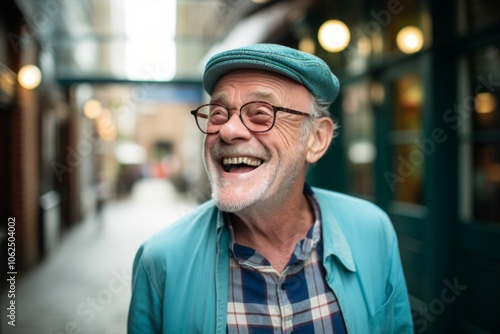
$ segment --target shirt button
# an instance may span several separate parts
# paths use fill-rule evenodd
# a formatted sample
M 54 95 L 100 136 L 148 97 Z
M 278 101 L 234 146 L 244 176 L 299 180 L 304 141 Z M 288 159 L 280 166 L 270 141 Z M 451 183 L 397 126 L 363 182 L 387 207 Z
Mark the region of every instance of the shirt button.
M 286 283 L 282 283 L 281 285 L 281 289 L 284 290 L 286 290 L 287 286 L 286 287 Z

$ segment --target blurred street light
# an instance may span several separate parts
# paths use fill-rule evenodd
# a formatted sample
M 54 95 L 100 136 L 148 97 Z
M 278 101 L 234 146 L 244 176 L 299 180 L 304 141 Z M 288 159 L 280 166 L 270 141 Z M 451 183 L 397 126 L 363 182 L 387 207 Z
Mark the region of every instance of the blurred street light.
M 349 43 L 350 39 L 350 32 L 348 28 L 342 21 L 336 20 L 328 20 L 321 25 L 318 32 L 318 38 L 319 42 L 324 49 L 330 52 L 339 52 L 345 49 Z

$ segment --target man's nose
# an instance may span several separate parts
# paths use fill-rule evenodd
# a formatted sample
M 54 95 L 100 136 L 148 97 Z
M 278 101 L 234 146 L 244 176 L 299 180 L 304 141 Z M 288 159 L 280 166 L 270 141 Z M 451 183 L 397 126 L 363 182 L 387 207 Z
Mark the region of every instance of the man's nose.
M 233 113 L 229 118 L 227 122 L 220 127 L 219 134 L 221 139 L 227 143 L 231 143 L 237 141 L 242 141 L 250 139 L 251 135 L 252 135 L 250 131 L 246 128 L 241 119 L 237 113 Z

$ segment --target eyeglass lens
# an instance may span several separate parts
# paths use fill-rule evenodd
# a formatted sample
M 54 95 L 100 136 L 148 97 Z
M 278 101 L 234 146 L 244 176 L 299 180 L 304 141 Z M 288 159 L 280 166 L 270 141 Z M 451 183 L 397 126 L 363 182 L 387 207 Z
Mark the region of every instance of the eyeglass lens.
M 254 102 L 244 105 L 240 111 L 240 117 L 243 123 L 250 131 L 259 132 L 267 131 L 273 126 L 275 114 L 272 106 L 266 103 L 260 102 Z M 228 110 L 220 105 L 206 105 L 199 108 L 197 114 L 197 121 L 200 128 L 203 132 L 214 133 L 220 130 L 221 126 L 227 122 L 229 118 Z

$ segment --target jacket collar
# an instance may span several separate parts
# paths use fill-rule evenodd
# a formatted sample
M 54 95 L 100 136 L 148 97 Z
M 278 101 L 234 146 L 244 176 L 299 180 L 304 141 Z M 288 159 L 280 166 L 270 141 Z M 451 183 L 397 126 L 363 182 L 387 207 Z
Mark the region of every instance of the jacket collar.
M 322 195 L 321 190 L 316 193 L 307 183 L 305 186 L 305 191 L 313 194 L 313 197 L 318 201 L 320 209 L 324 255 L 323 254 L 325 260 L 331 256 L 337 257 L 344 267 L 350 271 L 356 272 L 356 267 L 351 249 L 339 224 L 335 212 L 334 207 L 331 202 L 333 200 Z
M 320 191 L 314 192 L 312 187 L 305 183 L 304 187 L 304 191 L 311 195 L 319 204 L 321 220 L 323 245 L 324 253 L 323 255 L 325 260 L 331 256 L 336 256 L 345 268 L 352 272 L 356 272 L 356 267 L 351 249 L 339 224 L 331 200 L 322 195 Z M 219 239 L 223 230 L 227 230 L 225 234 L 228 233 L 224 218 L 224 213 L 220 210 L 217 209 L 217 228 Z

